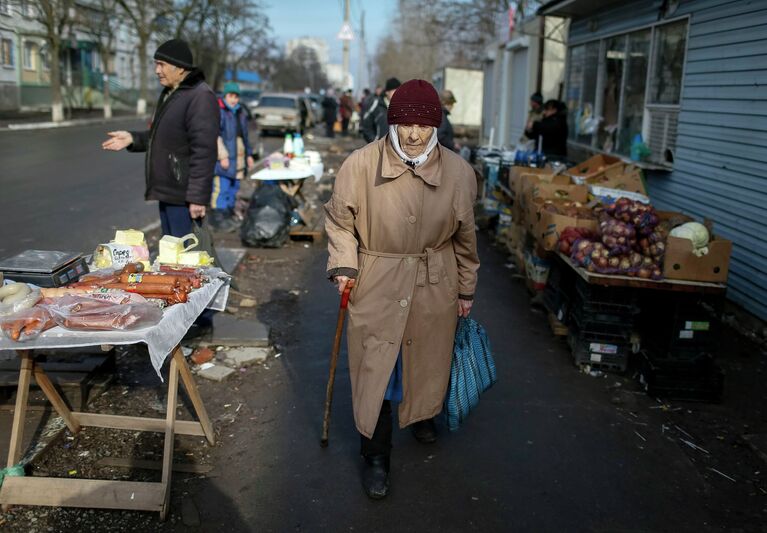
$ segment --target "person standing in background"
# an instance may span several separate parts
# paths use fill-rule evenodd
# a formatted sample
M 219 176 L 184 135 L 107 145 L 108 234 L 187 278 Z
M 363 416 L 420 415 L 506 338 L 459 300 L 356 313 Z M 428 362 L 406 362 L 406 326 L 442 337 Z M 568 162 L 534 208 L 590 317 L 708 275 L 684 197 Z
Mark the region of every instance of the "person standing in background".
M 335 91 L 331 88 L 329 88 L 322 102 L 323 114 L 323 122 L 325 123 L 326 133 L 326 137 L 333 138 L 335 137 L 334 129 L 334 125 L 337 119 L 338 111 L 338 103 L 335 97 Z
M 355 105 L 352 96 L 352 91 L 349 89 L 343 93 L 340 99 L 340 111 L 342 126 L 342 135 L 346 136 L 348 132 L 349 124 L 355 109 Z
M 237 193 L 240 187 L 240 181 L 244 178 L 247 171 L 255 166 L 249 141 L 248 118 L 246 111 L 240 103 L 240 88 L 237 82 L 227 82 L 224 87 L 224 97 L 219 99 L 220 117 L 218 144 L 218 161 L 216 165 L 212 191 L 210 220 L 213 227 L 220 231 L 234 231 L 239 225 L 234 215 Z
M 369 143 L 377 139 L 384 137 L 388 133 L 387 110 L 390 101 L 397 89 L 401 84 L 397 78 L 389 78 L 386 82 L 382 94 L 377 98 L 373 100 L 361 119 L 360 130 L 365 141 Z
M 442 106 L 442 121 L 437 131 L 438 139 L 439 143 L 457 153 L 460 149 L 460 145 L 454 141 L 454 133 L 452 125 L 449 120 L 449 116 L 456 102 L 454 95 L 451 90 L 443 90 L 440 95 L 440 99 Z

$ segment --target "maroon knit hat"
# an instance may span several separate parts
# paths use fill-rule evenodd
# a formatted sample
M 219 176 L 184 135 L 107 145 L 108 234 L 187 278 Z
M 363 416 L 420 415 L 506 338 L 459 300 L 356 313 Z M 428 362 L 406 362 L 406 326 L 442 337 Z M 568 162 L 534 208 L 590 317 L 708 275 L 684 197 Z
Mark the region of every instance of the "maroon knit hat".
M 429 82 L 419 79 L 413 79 L 406 82 L 396 89 L 388 108 L 388 124 L 412 124 L 432 126 L 436 128 L 440 126 L 442 119 L 441 103 L 437 91 Z

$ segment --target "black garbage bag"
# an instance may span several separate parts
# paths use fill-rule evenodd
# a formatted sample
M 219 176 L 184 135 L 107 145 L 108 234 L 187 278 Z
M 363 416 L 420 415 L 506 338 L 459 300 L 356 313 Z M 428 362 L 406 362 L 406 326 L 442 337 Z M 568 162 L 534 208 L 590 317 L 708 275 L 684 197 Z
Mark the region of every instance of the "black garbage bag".
M 245 220 L 242 225 L 240 236 L 244 245 L 254 247 L 275 248 L 282 247 L 289 235 L 291 214 L 296 205 L 295 200 L 290 197 L 275 184 L 265 183 L 255 190 Z

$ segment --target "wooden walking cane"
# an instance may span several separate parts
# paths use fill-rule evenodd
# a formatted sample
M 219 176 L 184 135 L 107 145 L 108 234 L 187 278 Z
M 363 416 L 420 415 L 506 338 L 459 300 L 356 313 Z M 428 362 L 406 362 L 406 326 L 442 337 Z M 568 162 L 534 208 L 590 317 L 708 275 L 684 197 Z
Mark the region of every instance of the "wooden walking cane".
M 355 281 L 354 279 L 350 279 L 347 283 L 342 295 L 340 305 L 333 347 L 331 355 L 329 376 L 326 391 L 326 395 L 321 442 L 321 447 L 328 447 L 328 439 L 330 416 L 334 385 L 335 375 L 340 348 L 346 311 L 347 310 L 350 293 Z

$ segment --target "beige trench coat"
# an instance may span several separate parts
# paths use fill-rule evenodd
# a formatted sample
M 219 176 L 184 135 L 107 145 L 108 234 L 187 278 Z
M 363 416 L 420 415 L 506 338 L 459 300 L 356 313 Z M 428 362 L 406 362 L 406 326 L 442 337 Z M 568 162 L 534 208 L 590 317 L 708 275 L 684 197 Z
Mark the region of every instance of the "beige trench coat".
M 400 428 L 434 416 L 441 411 L 448 384 L 456 323 L 458 295 L 471 300 L 475 290 L 479 262 L 477 254 L 473 209 L 477 188 L 475 174 L 469 165 L 456 154 L 438 145 L 423 165 L 412 170 L 397 156 L 387 136 L 352 153 L 339 170 L 331 199 L 325 205 L 329 255 L 328 274 L 358 274 L 355 288 L 351 292 L 347 337 L 355 423 L 359 432 L 370 438 L 374 431 L 389 380 L 401 347 L 403 370 L 403 399 L 399 407 Z

